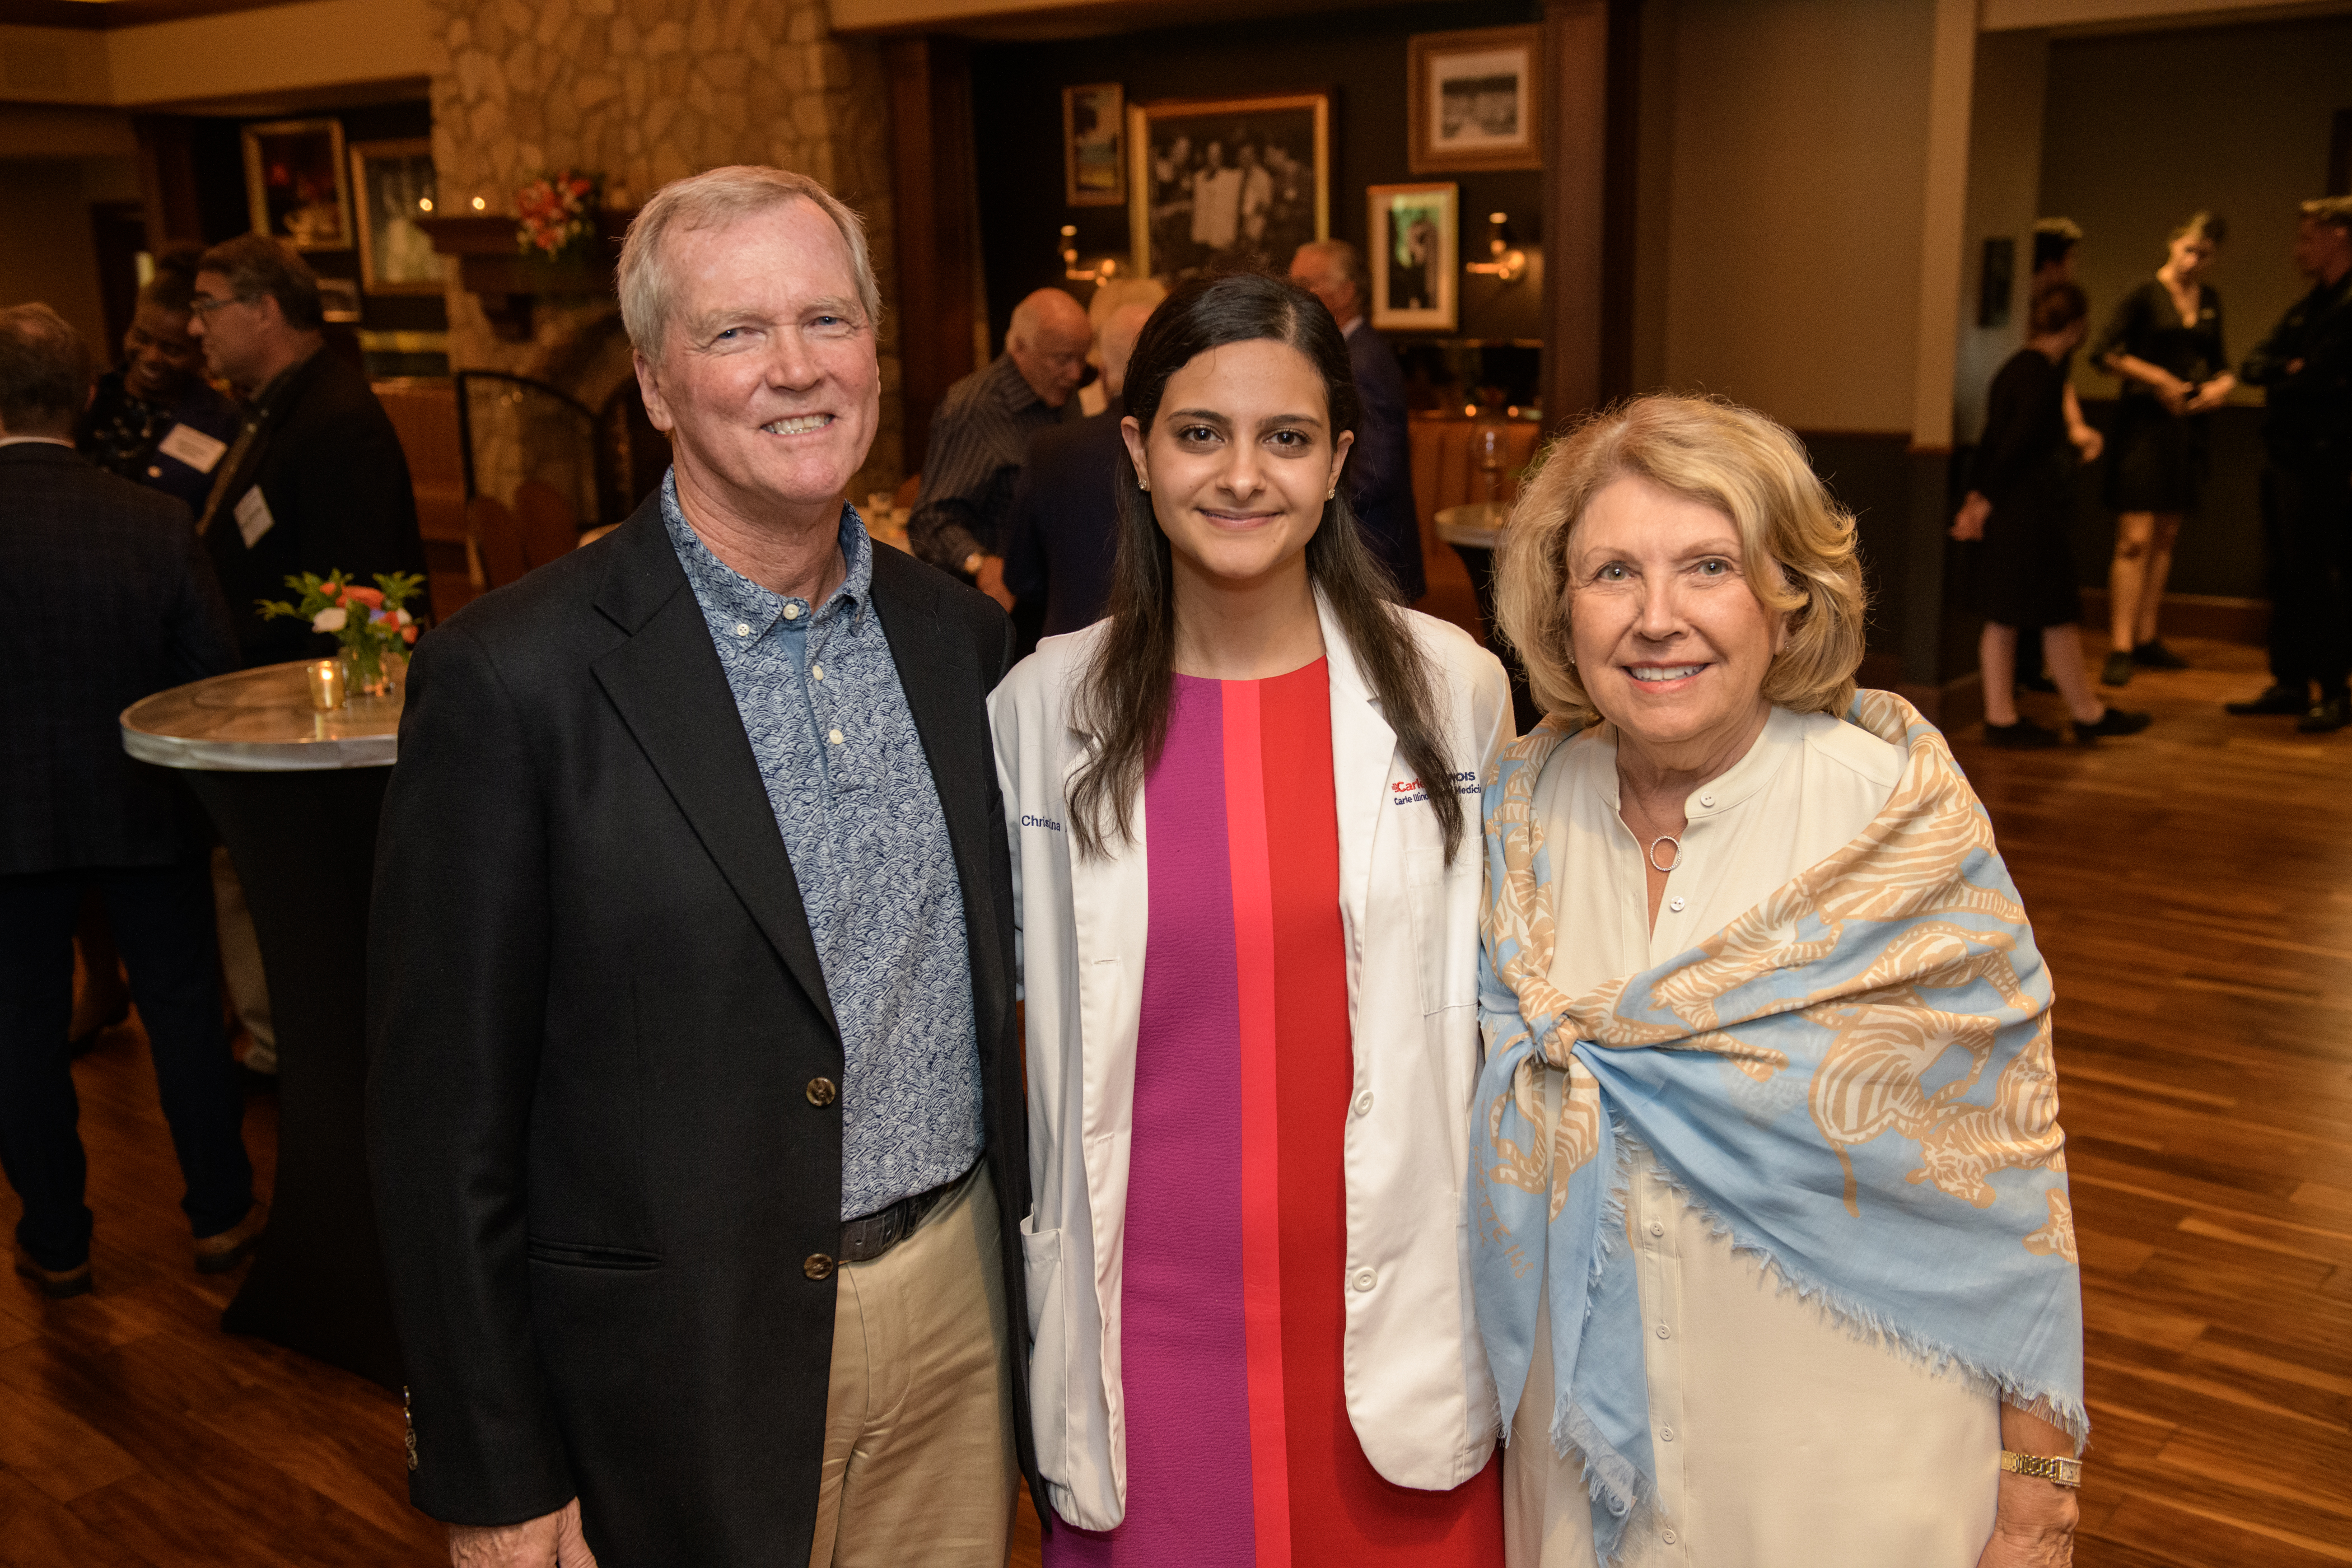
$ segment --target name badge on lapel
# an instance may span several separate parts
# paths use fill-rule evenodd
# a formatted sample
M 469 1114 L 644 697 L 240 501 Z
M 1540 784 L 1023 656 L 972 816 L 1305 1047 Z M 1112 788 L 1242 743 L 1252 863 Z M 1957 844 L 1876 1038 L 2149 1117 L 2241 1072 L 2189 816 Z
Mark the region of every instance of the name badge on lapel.
M 227 449 L 226 443 L 184 424 L 177 424 L 159 441 L 157 450 L 163 455 L 173 458 L 201 474 L 209 474 Z
M 248 550 L 274 526 L 274 520 L 260 487 L 257 484 L 235 505 L 234 513 L 243 542 Z

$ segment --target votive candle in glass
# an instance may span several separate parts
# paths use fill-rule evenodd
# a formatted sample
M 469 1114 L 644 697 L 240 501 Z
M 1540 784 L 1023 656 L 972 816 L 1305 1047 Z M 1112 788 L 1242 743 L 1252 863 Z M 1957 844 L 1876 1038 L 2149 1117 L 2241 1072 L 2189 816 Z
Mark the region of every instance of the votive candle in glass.
M 345 678 L 340 658 L 324 658 L 307 662 L 305 668 L 310 698 L 315 710 L 322 712 L 340 709 L 345 705 L 346 697 Z

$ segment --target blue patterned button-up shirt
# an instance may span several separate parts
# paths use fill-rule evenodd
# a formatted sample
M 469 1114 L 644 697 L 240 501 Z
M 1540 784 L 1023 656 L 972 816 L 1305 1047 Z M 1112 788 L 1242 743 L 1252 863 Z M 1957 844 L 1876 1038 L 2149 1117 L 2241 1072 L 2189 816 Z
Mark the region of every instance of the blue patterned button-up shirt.
M 661 508 L 672 543 L 712 635 L 792 863 L 844 1046 L 842 1217 L 858 1217 L 963 1174 L 982 1152 L 982 1087 L 962 898 L 943 810 L 880 620 L 870 603 L 873 545 L 854 509 L 845 506 L 839 533 L 847 575 L 821 606 L 772 593 L 719 562 L 684 520 L 671 475 L 664 478 Z

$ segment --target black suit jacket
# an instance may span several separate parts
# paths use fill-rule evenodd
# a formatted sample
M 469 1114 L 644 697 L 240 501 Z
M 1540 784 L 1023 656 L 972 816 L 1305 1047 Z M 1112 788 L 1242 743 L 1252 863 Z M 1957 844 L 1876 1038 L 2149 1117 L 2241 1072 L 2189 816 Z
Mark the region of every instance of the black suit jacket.
M 1023 601 L 1044 600 L 1043 635 L 1058 635 L 1080 629 L 1103 617 L 1118 545 L 1114 479 L 1120 465 L 1129 461 L 1120 429 L 1124 413 L 1120 400 L 1112 399 L 1102 412 L 1076 423 L 1049 427 L 1034 436 L 1011 508 L 1005 570 L 1006 585 Z
M 1393 350 L 1367 324 L 1346 338 L 1362 414 L 1346 468 L 1349 500 L 1373 549 L 1396 581 L 1402 599 L 1410 604 L 1427 592 L 1420 531 L 1412 489 L 1405 381 Z
M 166 864 L 204 848 L 210 833 L 169 771 L 135 762 L 124 752 L 118 718 L 123 708 L 154 692 L 236 668 L 236 648 L 226 607 L 181 502 L 100 469 L 69 447 L 40 442 L 0 446 L 0 875 L 88 867 Z
M 809 1081 L 842 1074 L 843 1051 L 790 860 L 708 627 L 664 529 L 656 495 L 614 534 L 472 604 L 418 643 L 380 836 L 372 922 L 370 1154 L 413 1405 L 415 1504 L 450 1522 L 512 1523 L 582 1498 L 587 1539 L 604 1568 L 802 1563 L 814 1536 L 836 1284 L 805 1275 L 803 1259 L 838 1251 L 842 1105 L 811 1103 Z M 964 900 L 990 1163 L 1002 1211 L 1006 1300 L 1016 1346 L 1026 1321 L 1017 1225 L 1028 1209 L 1024 1110 L 1014 1013 L 1011 868 L 982 700 L 1010 663 L 1009 623 L 983 595 L 887 547 L 877 547 L 871 590 L 944 807 Z M 1022 1357 L 1015 1355 L 1016 1429 L 1034 1487 Z
M 324 347 L 263 394 L 246 419 L 259 426 L 254 441 L 232 474 L 205 532 L 205 542 L 234 615 L 246 666 L 266 665 L 333 651 L 331 643 L 295 617 L 264 621 L 255 608 L 257 599 L 298 600 L 285 578 L 309 571 L 324 577 L 338 568 L 363 586 L 377 574 L 426 572 L 409 469 L 395 429 L 361 372 Z M 274 523 L 248 547 L 235 516 L 236 502 L 258 486 Z M 425 595 L 409 605 L 420 617 L 430 609 Z

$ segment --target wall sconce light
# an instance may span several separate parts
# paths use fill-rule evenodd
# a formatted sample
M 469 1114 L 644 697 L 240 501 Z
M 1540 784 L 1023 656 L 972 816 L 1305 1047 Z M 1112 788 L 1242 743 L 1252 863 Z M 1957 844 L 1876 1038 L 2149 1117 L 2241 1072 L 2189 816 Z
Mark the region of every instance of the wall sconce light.
M 1059 258 L 1066 280 L 1099 284 L 1108 283 L 1121 270 L 1118 256 L 1108 255 L 1098 258 L 1092 266 L 1081 267 L 1076 241 L 1076 226 L 1065 225 L 1060 226 Z
M 1514 283 L 1526 273 L 1528 263 L 1526 252 L 1514 245 L 1506 212 L 1496 211 L 1489 214 L 1488 260 L 1467 263 L 1465 270 L 1470 273 L 1495 278 L 1500 284 Z

